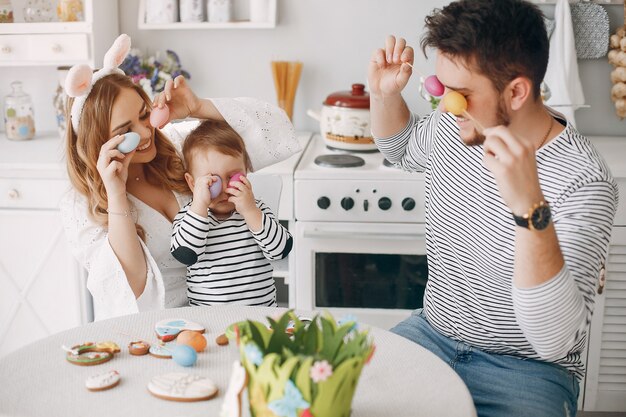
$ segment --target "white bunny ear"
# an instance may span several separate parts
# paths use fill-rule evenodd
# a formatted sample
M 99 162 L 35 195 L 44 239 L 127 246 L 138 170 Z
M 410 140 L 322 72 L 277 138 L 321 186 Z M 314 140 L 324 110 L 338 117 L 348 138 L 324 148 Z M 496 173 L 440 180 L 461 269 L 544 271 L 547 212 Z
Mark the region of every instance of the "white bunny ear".
M 93 71 L 87 64 L 79 64 L 72 67 L 68 72 L 65 82 L 65 90 L 68 96 L 75 97 L 83 95 L 90 91 Z
M 103 64 L 103 68 L 116 68 L 120 66 L 126 57 L 130 50 L 131 44 L 131 40 L 129 36 L 125 34 L 121 34 L 114 42 L 110 49 L 107 52 L 104 57 Z

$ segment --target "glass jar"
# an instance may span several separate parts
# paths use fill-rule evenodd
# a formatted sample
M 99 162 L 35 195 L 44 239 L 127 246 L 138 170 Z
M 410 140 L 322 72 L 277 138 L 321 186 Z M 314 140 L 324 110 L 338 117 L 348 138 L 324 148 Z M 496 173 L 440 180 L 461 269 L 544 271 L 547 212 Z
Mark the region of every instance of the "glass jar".
M 83 9 L 83 5 L 82 0 L 59 0 L 57 7 L 57 13 L 59 21 L 67 22 L 76 21 L 84 21 Z
M 70 68 L 70 66 L 61 66 L 57 67 L 58 83 L 56 91 L 53 97 L 53 105 L 55 109 L 56 118 L 59 135 L 62 139 L 66 137 L 67 129 L 66 107 L 67 99 L 64 87 L 65 83 L 65 79 Z
M 50 22 L 56 20 L 56 13 L 55 8 L 53 4 L 53 0 L 28 0 L 23 10 L 25 22 Z
M 11 1 L 12 0 L 0 0 L 0 23 L 12 23 L 14 22 L 13 11 L 13 7 Z
M 31 97 L 22 90 L 22 84 L 19 80 L 11 83 L 12 92 L 5 97 L 4 104 L 4 113 L 5 129 L 7 138 L 11 140 L 23 140 L 32 139 L 35 134 L 34 112 Z

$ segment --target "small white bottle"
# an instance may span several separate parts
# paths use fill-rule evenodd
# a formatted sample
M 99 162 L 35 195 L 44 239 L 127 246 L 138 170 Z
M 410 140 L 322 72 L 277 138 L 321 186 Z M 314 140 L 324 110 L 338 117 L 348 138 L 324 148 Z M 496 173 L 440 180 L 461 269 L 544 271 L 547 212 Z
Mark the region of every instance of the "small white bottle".
M 207 0 L 208 17 L 208 21 L 214 23 L 225 22 L 229 22 L 233 20 L 233 7 L 232 0 Z

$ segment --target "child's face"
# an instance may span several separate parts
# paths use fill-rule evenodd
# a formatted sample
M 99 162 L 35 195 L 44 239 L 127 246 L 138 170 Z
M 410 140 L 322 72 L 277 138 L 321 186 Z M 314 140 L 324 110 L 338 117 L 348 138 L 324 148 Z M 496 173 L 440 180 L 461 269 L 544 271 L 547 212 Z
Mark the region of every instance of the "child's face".
M 228 213 L 235 209 L 235 205 L 228 201 L 229 195 L 225 191 L 231 178 L 235 173 L 240 172 L 246 174 L 246 169 L 243 155 L 233 156 L 224 154 L 212 148 L 207 150 L 196 152 L 193 157 L 191 174 L 194 179 L 206 175 L 219 176 L 222 180 L 222 192 L 210 202 L 209 209 L 213 212 L 220 214 Z

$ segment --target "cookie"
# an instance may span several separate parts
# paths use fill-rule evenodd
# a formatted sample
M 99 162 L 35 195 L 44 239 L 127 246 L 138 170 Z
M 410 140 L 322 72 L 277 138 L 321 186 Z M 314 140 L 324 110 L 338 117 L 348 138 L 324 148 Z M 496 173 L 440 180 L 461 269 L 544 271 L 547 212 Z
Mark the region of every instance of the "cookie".
M 241 417 L 242 408 L 241 397 L 247 381 L 247 373 L 245 369 L 239 361 L 235 361 L 232 366 L 231 377 L 222 405 L 220 416 L 223 417 Z
M 157 337 L 165 342 L 173 340 L 177 337 L 179 333 L 185 330 L 195 331 L 201 333 L 205 332 L 204 326 L 198 324 L 184 319 L 167 319 L 158 322 L 155 326 L 155 330 Z
M 216 396 L 218 392 L 218 388 L 210 379 L 195 375 L 177 372 L 173 372 L 153 377 L 148 386 L 148 390 L 152 395 L 165 400 L 185 402 L 208 400 Z
M 224 334 L 220 334 L 216 339 L 216 341 L 217 345 L 224 346 L 229 344 L 229 340 L 227 336 Z
M 159 344 L 150 346 L 149 350 L 149 354 L 158 358 L 165 359 L 171 359 L 173 351 L 174 345 L 170 346 L 164 343 Z
M 144 341 L 133 341 L 128 345 L 129 353 L 132 355 L 140 356 L 145 355 L 149 352 L 150 346 L 150 344 Z
M 114 370 L 112 371 L 92 376 L 87 379 L 85 384 L 87 389 L 91 391 L 101 391 L 110 389 L 118 385 L 121 379 L 119 373 Z
M 115 353 L 120 353 L 120 348 L 115 342 L 100 342 L 98 343 L 88 342 L 81 345 L 74 346 L 66 353 L 66 360 L 74 365 L 87 366 L 97 365 L 108 361 L 112 359 Z

